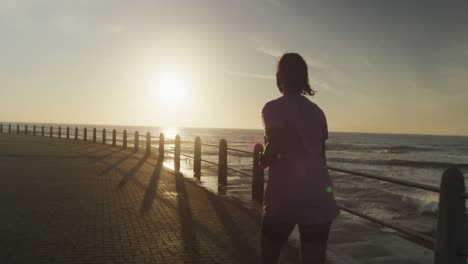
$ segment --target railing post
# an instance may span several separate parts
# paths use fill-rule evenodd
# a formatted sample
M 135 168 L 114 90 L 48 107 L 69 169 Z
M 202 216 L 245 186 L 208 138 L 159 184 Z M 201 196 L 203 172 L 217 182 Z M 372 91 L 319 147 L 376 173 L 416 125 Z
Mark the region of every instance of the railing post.
M 61 138 L 61 126 L 59 126 L 58 131 L 58 137 Z
M 21 125 L 17 124 L 17 132 L 16 130 L 17 134 L 20 134 L 20 126 Z
M 128 131 L 124 130 L 123 135 L 123 149 L 127 149 L 127 132 Z
M 11 134 L 11 124 L 9 124 L 8 129 L 8 133 Z
M 164 160 L 165 150 L 164 151 L 165 143 L 165 137 L 163 133 L 160 133 L 159 140 L 158 156 L 158 160 L 162 161 Z
M 147 132 L 146 137 L 146 156 L 150 156 L 151 152 L 151 133 L 149 132 Z
M 93 128 L 93 143 L 96 143 L 97 137 L 97 133 L 96 128 Z
M 464 237 L 465 231 L 464 227 L 465 209 L 465 200 L 462 196 L 465 192 L 465 187 L 463 174 L 457 168 L 448 168 L 442 175 L 440 190 L 438 218 L 435 249 L 434 262 L 436 264 L 466 264 L 466 257 L 460 254 L 462 249 L 464 249 Z
M 36 136 L 36 125 L 33 125 L 33 136 Z
M 53 136 L 53 126 L 50 126 L 50 132 L 49 137 L 52 138 Z
M 112 136 L 112 146 L 116 146 L 116 131 L 117 130 L 113 129 Z
M 227 184 L 227 167 L 228 169 L 227 162 L 227 142 L 225 139 L 221 139 L 219 143 L 219 147 L 218 166 L 218 193 L 222 194 L 226 194 Z
M 106 129 L 103 129 L 102 136 L 102 144 L 104 144 L 105 146 L 106 142 L 106 136 L 107 132 L 106 134 Z
M 87 129 L 86 126 L 83 130 L 83 141 L 87 141 Z
M 45 128 L 43 124 L 41 127 L 41 136 L 44 137 L 45 135 Z
M 174 170 L 177 172 L 181 171 L 180 170 L 180 162 L 181 146 L 180 135 L 176 135 L 174 145 L 175 145 L 174 150 Z
M 67 125 L 66 132 L 66 138 L 69 139 L 70 139 L 70 129 Z
M 139 132 L 137 131 L 135 131 L 134 140 L 134 151 L 137 152 L 139 151 Z
M 263 203 L 264 190 L 264 170 L 260 165 L 260 158 L 261 154 L 263 151 L 263 145 L 261 144 L 257 144 L 254 146 L 253 157 L 253 163 L 252 176 L 253 174 L 252 183 L 252 200 L 257 201 L 261 203 Z
M 3 134 L 3 124 L 0 124 L 0 134 Z
M 194 147 L 194 162 L 193 167 L 194 177 L 199 180 L 200 180 L 201 176 L 201 153 L 202 155 L 201 146 L 201 139 L 198 135 L 196 138 L 195 136 Z
M 25 125 L 25 135 L 29 134 L 28 133 L 28 125 Z
M 75 127 L 75 140 L 78 140 L 78 127 Z

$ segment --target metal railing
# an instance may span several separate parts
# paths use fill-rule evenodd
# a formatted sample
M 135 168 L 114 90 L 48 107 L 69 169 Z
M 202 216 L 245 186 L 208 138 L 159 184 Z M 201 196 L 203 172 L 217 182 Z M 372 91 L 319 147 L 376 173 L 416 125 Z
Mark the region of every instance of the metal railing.
M 265 189 L 264 184 L 269 182 L 265 177 L 264 171 L 259 162 L 263 149 L 263 144 L 256 144 L 252 152 L 228 147 L 227 140 L 220 140 L 219 145 L 202 143 L 200 137 L 195 137 L 195 141 L 181 141 L 179 134 L 173 139 L 165 139 L 163 132 L 157 138 L 149 133 L 139 135 L 138 131 L 133 132 L 133 138 L 128 138 L 129 134 L 126 130 L 119 132 L 115 130 L 109 131 L 105 129 L 88 131 L 87 128 L 82 128 L 82 134 L 77 127 L 73 129 L 66 127 L 65 133 L 60 125 L 56 128 L 49 126 L 48 132 L 44 125 L 39 126 L 33 125 L 31 133 L 30 125 L 24 125 L 16 124 L 16 130 L 11 129 L 13 125 L 9 124 L 5 132 L 5 125 L 0 123 L 0 134 L 6 133 L 11 134 L 27 134 L 53 137 L 88 141 L 105 144 L 109 143 L 117 147 L 117 142 L 122 143 L 120 146 L 125 149 L 132 143 L 134 151 L 139 151 L 140 147 L 144 147 L 147 155 L 151 155 L 153 150 L 158 150 L 158 158 L 163 158 L 166 152 L 174 153 L 174 168 L 176 172 L 180 172 L 180 156 L 194 160 L 193 167 L 194 178 L 201 179 L 202 162 L 217 167 L 218 181 L 218 193 L 226 194 L 228 182 L 228 170 L 250 178 L 252 182 L 252 200 L 262 203 Z M 468 195 L 465 191 L 464 177 L 458 169 L 449 168 L 443 173 L 440 187 L 433 186 L 389 177 L 329 166 L 328 170 L 353 175 L 433 192 L 439 193 L 439 207 L 436 236 L 432 237 L 415 231 L 406 227 L 381 220 L 339 204 L 340 209 L 346 212 L 397 231 L 411 238 L 419 240 L 429 245 L 435 252 L 434 263 L 465 264 L 466 256 L 468 251 L 465 247 L 464 229 L 465 213 L 465 200 L 468 199 Z M 251 155 L 253 159 L 252 174 L 233 168 L 228 166 L 228 152 L 233 152 Z M 218 162 L 202 159 L 202 146 L 218 149 Z M 193 144 L 193 156 L 181 153 L 181 143 L 188 144 Z M 165 150 L 165 142 L 174 145 L 174 150 Z M 158 142 L 158 148 L 152 146 L 154 142 Z M 91 133 L 91 138 L 88 138 L 88 133 Z M 111 140 L 106 140 L 109 135 Z

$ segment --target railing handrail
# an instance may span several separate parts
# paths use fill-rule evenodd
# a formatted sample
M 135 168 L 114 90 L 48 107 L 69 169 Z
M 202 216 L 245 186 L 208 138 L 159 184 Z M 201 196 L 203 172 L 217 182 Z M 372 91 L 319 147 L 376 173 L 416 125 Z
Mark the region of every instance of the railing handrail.
M 229 152 L 230 151 L 241 153 L 252 155 L 253 155 L 253 152 L 243 150 L 239 149 L 231 148 L 229 147 L 227 148 Z

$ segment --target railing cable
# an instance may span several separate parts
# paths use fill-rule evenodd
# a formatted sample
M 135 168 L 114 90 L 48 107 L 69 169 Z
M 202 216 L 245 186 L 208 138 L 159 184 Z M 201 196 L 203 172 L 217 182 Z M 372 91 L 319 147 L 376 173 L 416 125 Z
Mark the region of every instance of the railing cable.
M 358 172 L 346 169 L 339 168 L 330 166 L 328 166 L 328 169 L 333 171 L 345 173 L 374 179 L 384 181 L 401 185 L 409 187 L 412 187 L 429 191 L 433 192 L 440 193 L 440 188 L 434 186 L 418 183 L 402 180 L 384 176 L 380 176 L 367 173 Z
M 424 235 L 408 228 L 398 225 L 389 223 L 368 215 L 362 213 L 355 210 L 342 205 L 338 205 L 340 209 L 349 213 L 360 217 L 370 221 L 395 230 L 405 234 L 411 236 L 415 237 L 421 240 L 431 244 L 432 246 L 435 245 L 435 239 L 432 237 Z

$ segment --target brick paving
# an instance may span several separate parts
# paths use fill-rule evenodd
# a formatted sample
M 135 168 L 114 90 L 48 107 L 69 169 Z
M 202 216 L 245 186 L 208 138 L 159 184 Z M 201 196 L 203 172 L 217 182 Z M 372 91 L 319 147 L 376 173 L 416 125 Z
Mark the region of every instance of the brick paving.
M 0 263 L 258 263 L 259 215 L 240 206 L 228 198 L 218 196 L 200 187 L 196 183 L 162 169 L 154 157 L 146 158 L 143 154 L 108 146 L 64 139 L 2 134 L 0 138 L 0 209 Z

